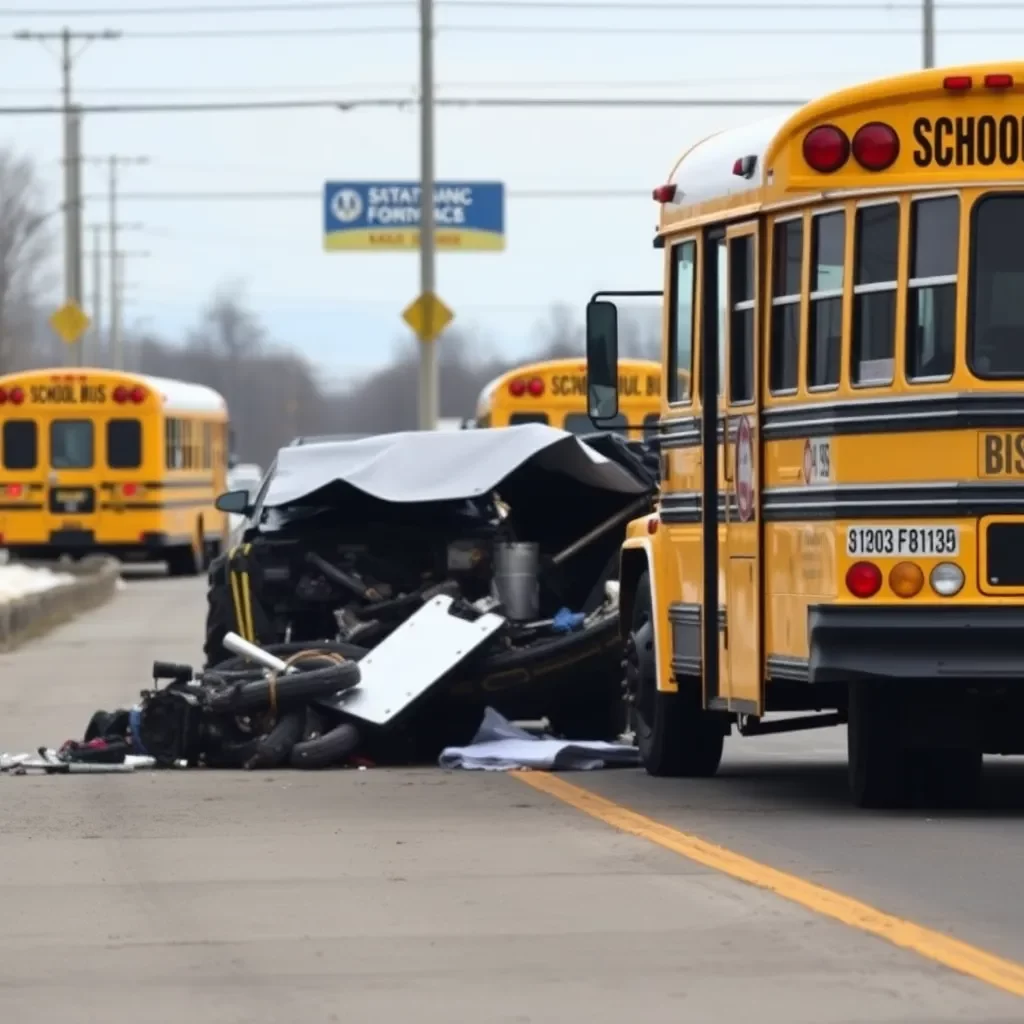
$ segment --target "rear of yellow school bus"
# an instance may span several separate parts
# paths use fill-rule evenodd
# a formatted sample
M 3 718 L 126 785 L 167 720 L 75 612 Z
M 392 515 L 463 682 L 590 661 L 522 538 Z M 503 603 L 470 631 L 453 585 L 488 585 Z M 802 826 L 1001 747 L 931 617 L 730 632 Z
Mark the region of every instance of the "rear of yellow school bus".
M 227 518 L 213 506 L 216 496 L 227 488 L 228 422 L 226 403 L 216 391 L 199 385 L 141 375 L 86 368 L 73 370 L 41 370 L 0 377 L 0 545 L 16 557 L 43 558 L 108 553 L 129 561 L 164 561 L 173 575 L 194 575 L 224 543 Z
M 723 736 L 736 727 L 744 736 L 847 723 L 851 798 L 860 806 L 975 800 L 985 753 L 1024 754 L 1024 63 L 922 71 L 825 96 L 790 115 L 714 135 L 685 153 L 654 197 L 662 208 L 657 244 L 665 249 L 663 476 L 660 513 L 630 525 L 621 569 L 622 625 L 627 651 L 627 687 L 645 765 L 653 774 L 708 775 L 718 770 Z M 600 379 L 614 354 L 614 309 L 591 302 L 587 340 L 594 415 L 614 410 L 615 381 Z M 679 368 L 692 369 L 694 387 L 670 386 Z M 809 712 L 773 720 L 771 712 Z
M 626 434 L 634 440 L 656 432 L 660 406 L 661 368 L 659 362 L 624 358 L 619 365 L 620 405 L 617 416 L 596 428 L 587 413 L 586 362 L 582 359 L 558 359 L 525 364 L 496 378 L 483 389 L 477 403 L 476 422 L 477 427 L 500 427 L 533 422 L 542 423 L 577 434 L 592 433 L 599 429 Z

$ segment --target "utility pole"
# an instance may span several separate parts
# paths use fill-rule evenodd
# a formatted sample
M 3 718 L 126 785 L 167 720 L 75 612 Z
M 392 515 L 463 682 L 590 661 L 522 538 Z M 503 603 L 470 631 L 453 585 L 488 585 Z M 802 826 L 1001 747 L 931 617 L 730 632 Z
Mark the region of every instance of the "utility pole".
M 93 240 L 92 318 L 92 323 L 90 336 L 92 341 L 92 356 L 97 365 L 103 365 L 106 361 L 103 350 L 102 317 L 102 226 L 93 224 L 92 228 Z
M 103 247 L 103 234 L 109 231 L 109 225 L 105 223 L 92 223 L 87 226 L 93 236 L 92 309 L 92 327 L 90 334 L 92 341 L 90 357 L 96 360 L 96 365 L 108 367 L 112 366 L 113 354 L 108 336 L 105 343 L 103 328 L 103 307 L 104 303 L 103 276 L 103 266 L 105 259 L 109 264 L 109 251 Z M 144 225 L 140 223 L 121 223 L 116 224 L 117 233 L 143 230 Z M 108 294 L 108 300 L 112 301 L 112 297 Z
M 121 250 L 113 252 L 110 263 L 112 276 L 111 283 L 111 331 L 112 369 L 125 370 L 124 347 L 122 333 L 125 289 L 125 258 L 147 258 L 152 254 L 147 251 L 129 251 Z
M 65 26 L 60 32 L 48 31 L 41 32 L 21 31 L 14 33 L 14 38 L 24 41 L 59 42 L 62 84 L 64 199 L 65 253 L 64 279 L 65 301 L 81 306 L 83 299 L 81 196 L 81 150 L 80 145 L 81 113 L 72 103 L 72 72 L 75 58 L 94 40 L 118 38 L 120 34 L 111 30 L 96 32 L 74 32 Z M 69 361 L 82 366 L 84 357 L 82 340 L 69 347 Z M 72 53 L 73 43 L 84 43 L 78 54 Z
M 118 297 L 119 279 L 117 203 L 118 171 L 119 166 L 140 165 L 149 162 L 147 157 L 128 157 L 112 155 L 108 158 L 109 178 L 109 225 L 108 257 L 109 261 L 110 299 L 110 312 L 111 316 L 110 333 L 111 366 L 115 369 L 123 369 L 123 360 L 120 307 Z
M 420 343 L 419 426 L 421 430 L 435 430 L 439 404 L 439 385 L 437 343 L 431 322 L 435 314 L 436 267 L 434 195 L 434 131 L 433 0 L 420 0 L 420 183 L 421 187 L 420 228 L 420 295 L 426 299 L 426 340 Z
M 922 0 L 922 34 L 923 56 L 923 68 L 928 69 L 935 67 L 935 11 L 934 0 Z

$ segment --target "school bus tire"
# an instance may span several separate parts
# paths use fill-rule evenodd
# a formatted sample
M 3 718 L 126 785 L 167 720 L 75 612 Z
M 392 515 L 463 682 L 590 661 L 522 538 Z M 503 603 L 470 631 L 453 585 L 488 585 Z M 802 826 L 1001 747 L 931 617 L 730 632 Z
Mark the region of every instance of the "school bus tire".
M 908 807 L 913 796 L 912 755 L 906 737 L 907 702 L 901 699 L 896 681 L 860 680 L 849 683 L 847 736 L 848 750 L 848 781 L 851 799 L 856 806 L 865 809 L 894 809 Z
M 722 757 L 725 731 L 720 721 L 702 708 L 700 680 L 680 679 L 678 692 L 658 692 L 653 627 L 653 607 L 649 571 L 645 571 L 638 580 L 634 596 L 626 657 L 627 691 L 632 700 L 631 719 L 642 762 L 647 772 L 655 776 L 710 778 L 716 774 Z
M 166 557 L 168 575 L 172 577 L 188 577 L 195 576 L 202 572 L 204 567 L 203 549 L 194 542 L 189 544 L 176 547 L 169 550 Z

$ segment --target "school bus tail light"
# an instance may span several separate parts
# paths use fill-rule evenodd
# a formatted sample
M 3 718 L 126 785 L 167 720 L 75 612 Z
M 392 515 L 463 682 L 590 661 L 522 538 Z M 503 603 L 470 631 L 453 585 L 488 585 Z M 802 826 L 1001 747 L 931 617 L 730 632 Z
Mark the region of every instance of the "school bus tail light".
M 522 397 L 526 392 L 526 382 L 520 378 L 515 378 L 509 384 L 508 389 L 510 394 L 514 397 Z
M 803 139 L 803 155 L 806 162 L 812 169 L 821 173 L 833 173 L 846 165 L 850 152 L 850 142 L 845 132 L 833 125 L 827 124 L 812 129 Z
M 920 592 L 924 584 L 924 574 L 919 566 L 911 562 L 900 562 L 892 568 L 889 574 L 889 587 L 898 596 L 902 598 L 912 598 Z
M 9 403 L 16 406 L 23 404 L 26 395 L 21 387 L 15 387 L 9 390 L 0 387 L 0 406 Z
M 861 126 L 854 135 L 851 145 L 853 156 L 864 169 L 875 172 L 886 170 L 896 161 L 900 150 L 900 140 L 895 130 L 890 125 L 880 122 L 871 122 Z
M 952 597 L 959 593 L 965 582 L 965 576 L 963 571 L 958 565 L 948 562 L 943 562 L 936 565 L 931 571 L 929 580 L 932 590 L 938 595 L 944 597 Z
M 856 597 L 864 599 L 872 597 L 879 592 L 882 582 L 882 574 L 877 566 L 869 562 L 858 562 L 851 565 L 846 574 L 846 587 Z
M 23 497 L 25 493 L 25 489 L 23 485 L 19 483 L 13 483 L 6 485 L 4 491 L 5 497 L 12 499 L 19 499 Z
M 946 76 L 943 80 L 943 87 L 949 91 L 965 91 L 971 89 L 973 85 L 972 76 L 960 75 Z
M 140 489 L 137 484 L 129 482 L 121 485 L 120 489 L 122 497 L 128 498 L 137 497 L 140 493 Z
M 140 404 L 146 399 L 146 390 L 142 387 L 137 385 L 130 391 L 130 399 L 133 404 Z
M 673 202 L 676 196 L 677 188 L 676 184 L 665 184 L 655 187 L 652 191 L 652 197 L 655 202 L 663 204 Z
M 1005 89 L 1012 88 L 1014 83 L 1012 75 L 1005 73 L 991 73 L 984 76 L 984 84 L 986 88 L 997 89 Z
M 530 395 L 538 398 L 544 394 L 545 388 L 543 380 L 538 377 L 532 377 L 527 384 L 527 390 Z
M 115 403 L 120 404 L 141 404 L 146 398 L 146 390 L 140 386 L 129 388 L 123 385 L 119 385 L 114 391 L 112 396 Z

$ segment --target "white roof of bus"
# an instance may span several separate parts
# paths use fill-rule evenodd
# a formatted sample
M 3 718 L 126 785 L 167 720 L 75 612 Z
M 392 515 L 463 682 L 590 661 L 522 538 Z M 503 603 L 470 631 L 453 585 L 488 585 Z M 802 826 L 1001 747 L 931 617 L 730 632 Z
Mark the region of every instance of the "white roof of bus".
M 224 413 L 227 408 L 225 399 L 217 392 L 207 386 L 170 379 L 139 374 L 138 378 L 144 386 L 161 395 L 165 412 L 197 413 Z
M 764 185 L 765 161 L 767 150 L 780 130 L 792 115 L 792 111 L 770 116 L 753 123 L 725 130 L 706 138 L 689 149 L 675 165 L 668 183 L 677 185 L 676 199 L 670 206 L 684 206 L 754 190 Z M 753 155 L 758 159 L 754 172 L 749 179 L 732 173 L 736 159 Z

